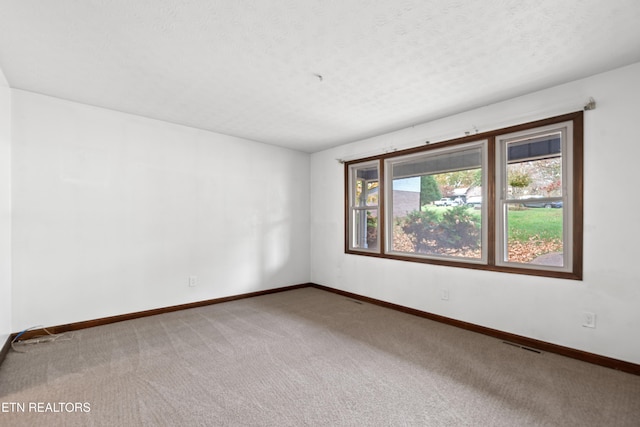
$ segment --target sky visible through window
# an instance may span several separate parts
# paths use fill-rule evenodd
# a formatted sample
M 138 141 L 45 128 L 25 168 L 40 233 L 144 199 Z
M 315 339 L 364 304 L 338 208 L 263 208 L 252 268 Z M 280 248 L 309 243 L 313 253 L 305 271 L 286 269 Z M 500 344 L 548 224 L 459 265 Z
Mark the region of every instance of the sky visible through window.
M 393 191 L 403 191 L 420 192 L 420 177 L 419 176 L 415 177 L 398 179 L 393 180 Z

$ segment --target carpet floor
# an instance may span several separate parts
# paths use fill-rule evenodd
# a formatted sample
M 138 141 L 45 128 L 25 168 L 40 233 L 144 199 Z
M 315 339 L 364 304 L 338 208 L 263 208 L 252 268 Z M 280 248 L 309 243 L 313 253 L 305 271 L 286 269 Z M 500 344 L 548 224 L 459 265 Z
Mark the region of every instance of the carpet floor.
M 437 426 L 640 426 L 640 377 L 548 353 L 537 353 L 508 345 L 496 339 L 313 288 L 295 290 L 138 319 L 68 333 L 57 341 L 20 346 L 25 353 L 10 351 L 0 369 L 0 426 Z

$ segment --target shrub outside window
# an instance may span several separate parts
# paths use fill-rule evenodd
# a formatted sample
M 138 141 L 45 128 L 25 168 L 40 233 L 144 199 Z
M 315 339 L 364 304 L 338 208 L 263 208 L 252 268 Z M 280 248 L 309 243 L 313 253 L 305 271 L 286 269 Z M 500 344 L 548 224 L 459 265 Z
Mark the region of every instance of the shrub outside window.
M 583 112 L 577 112 L 561 116 L 430 145 L 345 163 L 346 202 L 345 206 L 346 230 L 345 249 L 347 253 L 442 265 L 582 280 L 582 177 L 583 155 L 582 143 Z

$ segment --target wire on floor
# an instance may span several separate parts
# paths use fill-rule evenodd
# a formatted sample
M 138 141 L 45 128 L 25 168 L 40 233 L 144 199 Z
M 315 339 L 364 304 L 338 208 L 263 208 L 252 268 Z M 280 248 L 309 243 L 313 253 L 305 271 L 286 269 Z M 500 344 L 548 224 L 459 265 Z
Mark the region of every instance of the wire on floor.
M 59 333 L 61 334 L 53 334 L 41 325 L 37 325 L 26 329 L 17 334 L 15 338 L 11 341 L 11 346 L 14 351 L 21 353 L 25 353 L 29 352 L 25 349 L 27 346 L 41 343 L 59 341 L 67 341 L 73 339 L 73 334 Z M 40 327 L 47 335 L 40 335 L 24 340 L 19 340 L 19 338 L 27 332 Z

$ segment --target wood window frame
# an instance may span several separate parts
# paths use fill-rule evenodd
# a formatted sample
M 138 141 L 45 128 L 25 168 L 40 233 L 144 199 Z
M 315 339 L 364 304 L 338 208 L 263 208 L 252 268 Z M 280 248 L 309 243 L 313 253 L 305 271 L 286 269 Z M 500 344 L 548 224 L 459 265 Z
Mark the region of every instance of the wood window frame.
M 582 280 L 583 270 L 583 205 L 584 123 L 583 110 L 562 115 L 445 141 L 345 162 L 344 167 L 345 244 L 344 251 L 349 254 L 462 268 L 577 280 Z M 396 253 L 388 253 L 386 239 L 386 226 L 388 210 L 385 204 L 385 175 L 389 172 L 385 171 L 385 160 L 417 153 L 424 153 L 441 148 L 461 146 L 482 140 L 487 140 L 486 182 L 487 186 L 486 193 L 487 201 L 483 200 L 483 214 L 487 216 L 486 227 L 486 241 L 482 241 L 482 251 L 486 250 L 486 264 L 450 258 L 425 258 L 417 256 L 407 256 Z M 565 272 L 552 268 L 532 268 L 515 264 L 501 265 L 496 262 L 496 232 L 497 223 L 496 200 L 498 193 L 496 189 L 496 153 L 499 136 L 521 132 L 563 123 L 572 121 L 572 143 L 571 164 L 572 168 L 571 172 L 572 190 L 569 196 L 572 211 L 569 223 L 564 225 L 571 227 L 571 241 L 564 243 L 565 247 L 571 250 L 571 264 Z M 374 251 L 369 250 L 363 251 L 351 247 L 350 202 L 350 184 L 349 171 L 357 164 L 372 163 L 377 161 L 379 166 L 378 232 L 378 248 Z

